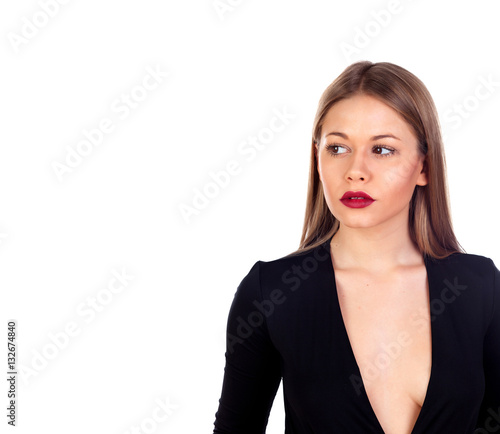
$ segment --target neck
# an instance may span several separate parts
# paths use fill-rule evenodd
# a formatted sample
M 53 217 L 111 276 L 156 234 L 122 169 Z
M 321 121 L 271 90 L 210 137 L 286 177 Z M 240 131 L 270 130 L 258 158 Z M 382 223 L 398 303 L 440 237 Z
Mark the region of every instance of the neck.
M 341 224 L 331 241 L 331 249 L 333 260 L 337 269 L 361 269 L 376 273 L 383 273 L 401 266 L 423 265 L 423 258 L 415 243 L 411 240 L 408 222 L 407 220 L 398 224 L 392 223 L 383 227 L 357 228 L 347 227 Z

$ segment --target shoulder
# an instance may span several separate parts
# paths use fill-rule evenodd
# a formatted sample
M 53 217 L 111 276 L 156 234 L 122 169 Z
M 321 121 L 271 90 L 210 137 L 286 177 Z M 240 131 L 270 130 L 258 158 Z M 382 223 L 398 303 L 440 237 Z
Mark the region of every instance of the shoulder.
M 480 279 L 489 276 L 495 277 L 493 276 L 498 273 L 498 269 L 492 259 L 488 257 L 476 254 L 462 253 L 454 253 L 443 259 L 428 258 L 427 261 L 435 267 L 444 270 L 454 271 L 459 274 L 464 275 L 468 275 L 471 277 Z
M 477 254 L 461 253 L 455 253 L 443 259 L 425 259 L 429 265 L 430 277 L 436 280 L 460 281 L 467 285 L 485 290 L 490 292 L 492 297 L 494 292 L 500 292 L 500 272 L 491 258 Z
M 487 310 L 492 310 L 492 306 L 500 306 L 500 272 L 491 258 L 477 254 L 459 253 L 455 253 L 443 259 L 425 259 L 429 265 L 429 279 L 432 279 L 436 285 L 441 284 L 443 288 L 457 289 L 462 293 L 469 295 L 462 297 L 472 306 L 475 302 L 479 303 Z M 448 289 L 442 289 L 441 294 Z
M 252 292 L 254 296 L 264 297 L 275 288 L 288 289 L 294 290 L 307 282 L 306 286 L 311 284 L 318 283 L 328 277 L 328 267 L 331 263 L 328 243 L 326 242 L 319 246 L 296 253 L 283 256 L 269 260 L 257 260 L 251 267 L 240 283 L 239 287 L 246 292 Z
M 291 254 L 286 255 L 275 259 L 264 261 L 260 260 L 261 265 L 270 270 L 280 270 L 288 268 L 295 265 L 299 265 L 305 262 L 310 262 L 316 260 L 318 261 L 326 258 L 329 254 L 326 243 L 324 243 L 316 247 L 305 250 Z
M 328 241 L 315 247 L 296 253 L 265 261 L 261 260 L 258 262 L 260 273 L 260 281 L 263 291 L 267 293 L 276 288 L 293 291 L 299 287 L 309 286 L 318 284 L 331 277 L 329 273 L 329 267 L 331 267 L 331 262 Z

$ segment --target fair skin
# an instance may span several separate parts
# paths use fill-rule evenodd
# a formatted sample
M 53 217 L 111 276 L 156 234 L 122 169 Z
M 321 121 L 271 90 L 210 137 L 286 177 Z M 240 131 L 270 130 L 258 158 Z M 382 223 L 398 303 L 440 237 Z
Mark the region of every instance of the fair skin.
M 427 390 L 431 365 L 431 328 L 428 320 L 417 329 L 413 320 L 416 312 L 429 312 L 429 305 L 426 270 L 422 255 L 411 239 L 408 224 L 409 204 L 415 187 L 427 185 L 425 157 L 419 153 L 417 139 L 410 125 L 395 111 L 380 100 L 368 95 L 359 94 L 338 102 L 326 113 L 317 150 L 317 167 L 327 204 L 341 225 L 331 241 L 331 252 L 340 307 L 353 352 L 372 408 L 386 434 L 410 433 L 419 414 Z M 364 208 L 349 208 L 339 200 L 346 191 L 365 191 L 376 201 Z M 407 337 L 399 355 L 374 373 L 373 368 L 384 347 L 402 341 L 402 335 Z
M 324 188 L 325 198 L 331 211 L 341 223 L 341 227 L 333 239 L 338 243 L 343 239 L 349 241 L 348 249 L 342 251 L 338 260 L 375 271 L 385 271 L 397 264 L 409 263 L 422 256 L 410 240 L 408 225 L 409 203 L 416 185 L 427 185 L 427 178 L 423 169 L 424 157 L 418 154 L 417 139 L 407 123 L 390 107 L 373 97 L 365 95 L 357 95 L 336 103 L 328 112 L 323 123 L 320 147 L 318 154 L 318 172 Z M 376 201 L 367 208 L 357 209 L 348 208 L 338 201 L 347 190 L 365 191 Z M 325 148 L 327 144 L 340 144 L 333 152 L 338 156 L 329 155 Z M 400 139 L 386 138 L 373 141 L 372 136 L 391 134 Z M 339 132 L 348 136 L 348 140 L 334 135 L 326 136 L 331 132 Z M 388 147 L 373 150 L 374 145 Z M 390 156 L 388 148 L 395 149 Z

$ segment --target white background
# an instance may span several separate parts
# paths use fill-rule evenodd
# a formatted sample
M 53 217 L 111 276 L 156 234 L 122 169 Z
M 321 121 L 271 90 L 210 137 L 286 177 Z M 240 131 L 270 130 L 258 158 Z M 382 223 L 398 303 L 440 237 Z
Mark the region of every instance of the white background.
M 355 60 L 390 61 L 406 68 L 425 82 L 439 110 L 444 135 L 455 234 L 467 252 L 488 256 L 500 265 L 497 226 L 500 86 L 499 27 L 493 1 L 460 2 L 456 1 L 400 0 L 397 13 L 381 14 L 389 1 L 220 1 L 229 8 L 217 11 L 212 1 L 70 0 L 45 16 L 40 2 L 20 0 L 1 4 L 0 133 L 0 246 L 1 336 L 7 340 L 7 319 L 17 320 L 18 365 L 32 370 L 18 377 L 18 433 L 126 433 L 143 424 L 140 432 L 211 433 L 222 385 L 227 314 L 238 284 L 257 260 L 271 261 L 297 249 L 304 217 L 312 122 L 322 90 Z M 83 130 L 96 129 L 105 118 L 115 127 L 69 172 L 58 179 L 53 164 L 64 164 L 69 150 L 84 139 Z M 202 191 L 212 180 L 209 173 L 223 170 L 232 159 L 242 168 L 206 205 L 186 219 L 180 207 L 193 205 L 196 189 Z M 269 125 L 275 110 L 286 110 L 295 117 L 248 161 L 237 146 Z M 285 431 L 281 385 L 268 423 L 269 434 Z M 105 292 L 113 270 L 124 270 L 133 277 L 120 293 Z M 169 74 L 145 93 L 139 88 L 150 68 Z M 158 401 L 169 402 L 172 409 L 162 422 L 148 425 L 148 419 L 158 412 Z M 473 96 L 482 79 L 495 82 L 482 101 Z M 137 95 L 136 107 L 126 113 L 120 95 Z M 2 408 L 7 404 L 7 381 L 0 388 Z M 358 44 L 357 52 L 347 56 L 341 46 Z M 65 338 L 61 334 L 72 325 L 79 334 Z M 88 299 L 98 296 L 102 303 L 91 309 Z M 3 349 L 0 364 L 6 377 L 6 353 Z M 6 427 L 6 410 L 2 410 L 0 432 Z M 458 116 L 457 105 L 469 107 Z M 372 33 L 363 42 L 360 32 Z

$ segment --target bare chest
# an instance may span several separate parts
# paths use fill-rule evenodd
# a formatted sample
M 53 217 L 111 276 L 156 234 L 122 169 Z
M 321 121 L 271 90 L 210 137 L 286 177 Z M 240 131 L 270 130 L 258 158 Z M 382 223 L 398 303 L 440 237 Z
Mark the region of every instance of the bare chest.
M 354 356 L 358 366 L 366 392 L 373 410 L 386 433 L 410 433 L 418 416 L 426 394 L 430 376 L 432 360 L 432 342 L 429 309 L 429 296 L 426 269 L 423 265 L 405 273 L 376 279 L 356 273 L 337 271 L 335 276 L 338 299 L 344 323 Z

